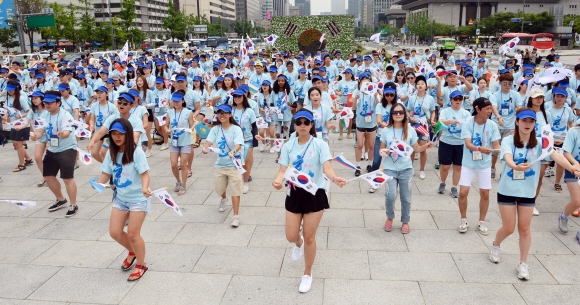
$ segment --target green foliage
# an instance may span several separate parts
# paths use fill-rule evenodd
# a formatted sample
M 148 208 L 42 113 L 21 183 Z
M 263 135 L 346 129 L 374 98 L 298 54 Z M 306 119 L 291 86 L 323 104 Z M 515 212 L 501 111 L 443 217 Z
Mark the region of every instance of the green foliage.
M 252 34 L 254 30 L 252 24 L 248 20 L 242 19 L 244 20 L 235 20 L 230 26 L 233 32 L 237 33 L 238 37 L 245 37 L 246 34 Z
M 94 36 L 95 36 L 97 30 L 95 24 L 95 19 L 92 15 L 88 13 L 89 8 L 92 8 L 92 2 L 89 0 L 78 0 L 81 4 L 80 10 L 83 11 L 81 16 L 80 23 L 80 29 L 78 29 L 79 36 L 81 41 L 91 42 L 95 40 Z
M 222 18 L 218 18 L 218 22 L 214 24 L 215 23 L 209 23 L 207 24 L 208 28 L 208 36 L 225 36 L 225 34 L 228 30 L 227 26 L 224 25 L 221 19 Z
M 327 51 L 340 50 L 344 53 L 354 52 L 354 17 L 351 15 L 327 16 L 312 16 L 277 16 L 272 18 L 271 29 L 273 33 L 279 36 L 274 46 L 279 50 L 303 50 L 324 47 Z M 283 34 L 290 22 L 298 26 L 291 36 Z M 300 36 L 309 31 L 315 31 L 319 32 L 318 36 L 313 39 Z M 338 35 L 333 36 L 327 26 L 333 22 L 338 30 Z M 318 39 L 325 33 L 326 39 L 322 44 Z
M 49 7 L 49 6 L 46 0 L 15 0 L 14 4 L 17 8 L 20 14 L 29 14 L 40 13 L 43 8 Z M 26 33 L 29 39 L 30 49 L 31 53 L 33 49 L 32 43 L 33 45 L 33 40 L 32 36 L 36 29 L 28 29 L 25 22 L 24 22 L 22 26 L 23 28 L 23 32 Z M 26 52 L 26 46 L 21 46 L 21 52 L 24 53 Z M 17 26 L 13 25 L 15 27 Z
M 566 15 L 565 17 L 564 15 L 564 20 L 563 25 L 566 26 L 570 26 L 570 22 L 573 21 L 574 21 L 573 30 L 573 32 L 578 33 L 580 32 L 580 16 L 576 15 Z
M 521 32 L 522 24 L 511 22 L 511 18 L 522 18 L 522 14 L 521 11 L 516 13 L 508 12 L 497 13 L 481 20 L 479 27 L 483 35 L 499 36 L 507 32 L 514 32 L 518 33 Z M 554 17 L 547 12 L 543 12 L 538 14 L 530 14 L 526 13 L 524 16 L 524 32 L 533 34 L 538 33 L 545 32 L 547 27 L 553 27 Z
M 369 26 L 365 26 L 361 27 L 357 27 L 354 29 L 354 33 L 355 37 L 365 37 L 367 38 L 374 34 L 374 28 Z
M 181 37 L 183 38 L 185 34 L 186 26 L 185 17 L 182 11 L 176 10 L 174 6 L 173 1 L 169 1 L 168 6 L 168 11 L 169 17 L 162 19 L 162 28 L 168 31 L 169 36 L 171 37 L 172 41 L 175 41 L 175 38 Z
M 4 28 L 0 29 L 0 47 L 6 48 L 7 49 L 15 47 L 19 45 L 19 42 L 14 40 L 18 37 L 17 36 L 16 29 L 13 27 L 9 28 Z

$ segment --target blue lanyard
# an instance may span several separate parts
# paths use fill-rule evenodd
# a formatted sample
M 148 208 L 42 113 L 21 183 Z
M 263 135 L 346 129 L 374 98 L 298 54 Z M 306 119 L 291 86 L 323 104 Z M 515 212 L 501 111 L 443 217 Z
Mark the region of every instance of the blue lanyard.
M 108 111 L 107 115 L 110 115 L 110 110 L 109 105 L 110 105 L 107 101 L 107 111 Z M 99 115 L 101 115 L 102 111 L 101 113 L 101 106 L 99 101 L 98 107 L 99 111 Z
M 396 133 L 394 127 L 395 126 L 392 126 L 393 134 L 393 140 L 394 140 L 398 139 L 396 137 Z M 401 139 L 399 140 L 403 141 L 404 131 L 404 129 L 402 129 L 401 132 Z M 392 144 L 392 141 L 391 142 Z M 389 145 L 390 147 L 390 144 Z
M 220 123 L 220 128 L 222 133 L 223 139 L 224 137 L 224 142 L 229 151 L 231 151 L 231 149 L 227 143 L 227 142 L 224 132 L 223 126 Z M 231 129 L 231 126 L 230 127 Z
M 73 110 L 72 105 L 67 102 L 66 99 L 63 98 L 62 101 L 66 103 L 69 107 L 71 110 L 72 112 Z M 70 99 L 70 96 L 69 97 Z
M 177 119 L 175 122 L 176 122 L 176 127 L 177 127 L 180 120 L 180 117 L 182 113 L 183 111 L 183 109 L 180 111 L 179 116 L 178 118 L 177 116 L 177 113 L 174 107 L 174 118 L 177 117 Z
M 60 114 L 60 110 L 59 113 L 57 115 L 56 121 L 54 125 L 52 125 L 56 127 L 56 131 L 58 134 L 58 119 Z M 52 122 L 52 117 L 53 117 L 51 114 L 51 124 Z
M 516 146 L 514 144 L 514 146 L 512 157 L 512 161 L 513 159 L 515 164 L 515 158 L 514 160 L 516 150 Z M 529 150 L 529 148 L 527 148 L 526 151 L 526 155 L 524 161 L 525 164 L 527 161 L 527 157 Z M 516 165 L 518 165 L 517 163 Z
M 485 127 L 486 129 L 487 120 L 485 124 L 484 122 L 484 124 L 481 136 L 481 146 L 484 146 L 484 141 L 483 141 L 485 133 Z M 471 138 L 473 142 L 473 140 L 475 129 L 474 130 L 475 123 L 475 117 L 474 119 L 472 129 L 472 136 Z
M 232 109 L 232 114 L 234 118 L 239 124 L 242 124 L 242 117 L 245 110 L 245 107 L 242 111 L 242 114 L 241 114 L 239 122 L 238 120 L 236 120 L 236 117 L 235 113 L 237 109 L 237 107 L 236 107 Z
M 307 146 L 306 147 L 302 155 L 302 160 L 304 160 L 304 157 L 309 147 L 313 140 L 313 137 L 311 136 Z M 298 140 L 297 138 L 297 142 L 298 144 Z

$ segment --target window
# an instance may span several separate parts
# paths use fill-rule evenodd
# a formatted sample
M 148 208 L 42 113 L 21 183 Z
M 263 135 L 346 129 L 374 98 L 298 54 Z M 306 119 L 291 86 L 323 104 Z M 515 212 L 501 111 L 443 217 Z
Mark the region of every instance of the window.
M 577 8 L 577 5 L 570 5 L 569 8 Z
M 524 7 L 529 7 L 529 4 L 525 4 L 527 5 L 524 5 Z
M 543 7 L 543 5 L 539 5 L 539 7 Z

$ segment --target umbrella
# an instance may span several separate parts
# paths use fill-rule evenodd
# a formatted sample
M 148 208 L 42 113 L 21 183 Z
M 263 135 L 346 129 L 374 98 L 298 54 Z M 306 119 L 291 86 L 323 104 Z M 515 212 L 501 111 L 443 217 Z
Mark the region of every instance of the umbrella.
M 35 42 L 31 45 L 35 47 L 40 47 L 41 45 Z M 30 46 L 30 44 L 27 45 Z
M 95 41 L 94 42 L 93 41 L 91 45 L 94 46 L 99 46 L 103 45 Z

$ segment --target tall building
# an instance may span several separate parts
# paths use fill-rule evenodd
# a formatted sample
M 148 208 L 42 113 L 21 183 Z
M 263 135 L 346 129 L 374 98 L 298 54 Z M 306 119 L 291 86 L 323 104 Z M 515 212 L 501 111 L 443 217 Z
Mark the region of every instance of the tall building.
M 288 0 L 273 0 L 273 10 L 276 12 L 276 16 L 285 16 L 289 15 L 289 8 L 290 4 L 289 4 Z
M 248 21 L 252 20 L 256 22 L 261 19 L 260 4 L 260 0 L 235 0 L 236 10 L 236 19 L 239 20 L 248 20 Z
M 302 6 L 303 8 L 303 15 L 307 16 L 312 14 L 311 13 L 310 0 L 295 0 L 295 5 L 298 6 Z
M 214 2 L 216 0 L 179 0 L 180 5 L 179 9 L 187 15 L 192 14 L 195 16 L 200 16 L 205 15 L 211 23 L 217 23 L 221 19 L 222 23 L 228 26 L 236 19 L 236 0 L 221 0 L 219 5 Z M 136 3 L 140 2 L 148 0 L 136 0 Z M 112 1 L 121 1 L 119 0 L 109 0 Z
M 304 7 L 295 5 L 296 6 L 290 6 L 289 11 L 289 15 L 292 16 L 300 16 L 304 15 L 303 10 L 303 8 Z
M 168 1 L 174 1 L 172 0 L 135 0 L 135 11 L 136 15 L 135 22 L 135 27 L 139 28 L 146 33 L 152 33 L 156 34 L 165 33 L 167 32 L 161 28 L 162 24 L 162 19 L 168 17 Z M 102 23 L 110 23 L 110 16 L 115 16 L 121 11 L 121 0 L 92 0 L 94 7 L 94 13 L 96 25 L 98 26 Z M 110 8 L 106 5 L 110 3 Z
M 268 14 L 269 12 L 270 16 L 274 16 L 275 15 L 273 6 L 274 0 L 260 0 L 260 5 L 261 19 L 263 20 L 267 20 L 268 18 Z
M 360 6 L 359 4 L 360 0 L 348 0 L 348 12 L 346 13 L 354 15 L 356 21 L 357 18 L 358 19 L 360 20 Z
M 345 0 L 331 0 L 331 14 L 334 15 L 342 15 L 346 14 L 345 7 Z

